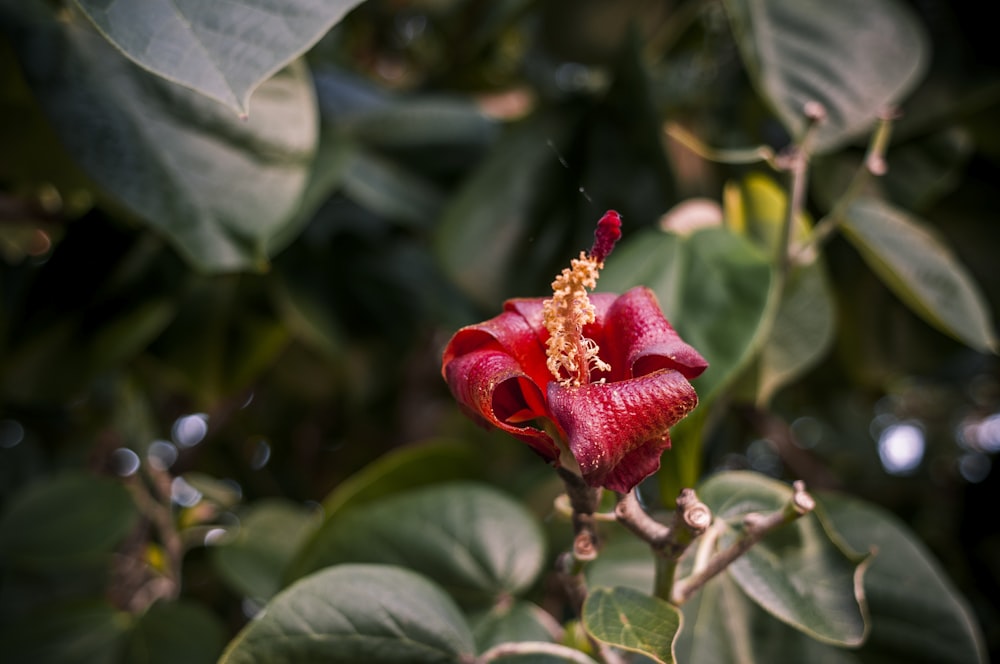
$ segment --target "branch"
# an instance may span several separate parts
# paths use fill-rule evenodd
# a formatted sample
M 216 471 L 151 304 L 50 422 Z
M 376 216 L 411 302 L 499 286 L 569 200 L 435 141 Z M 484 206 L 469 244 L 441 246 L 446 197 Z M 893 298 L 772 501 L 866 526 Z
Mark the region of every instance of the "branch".
M 746 552 L 769 533 L 811 512 L 815 507 L 815 501 L 806 490 L 804 482 L 798 481 L 793 484 L 793 495 L 784 508 L 768 515 L 748 514 L 744 517 L 744 531 L 742 536 L 728 548 L 711 558 L 702 570 L 694 574 L 675 588 L 671 599 L 674 604 L 681 605 L 686 601 L 709 580 L 723 571 L 734 561 Z
M 706 530 L 712 521 L 712 514 L 708 507 L 698 499 L 693 489 L 684 488 L 678 497 L 671 527 L 659 522 L 642 509 L 634 489 L 620 499 L 615 510 L 620 522 L 636 535 L 648 543 L 656 557 L 655 596 L 670 601 L 677 563 L 692 541 Z

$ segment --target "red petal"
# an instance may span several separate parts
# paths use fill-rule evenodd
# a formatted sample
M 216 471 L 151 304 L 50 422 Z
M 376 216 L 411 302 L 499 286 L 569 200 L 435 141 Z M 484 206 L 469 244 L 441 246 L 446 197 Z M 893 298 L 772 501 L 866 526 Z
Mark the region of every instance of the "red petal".
M 549 462 L 558 461 L 559 448 L 547 433 L 532 426 L 516 426 L 520 423 L 543 417 L 549 417 L 541 390 L 520 368 L 516 360 L 503 350 L 485 348 L 452 358 L 443 367 L 444 376 L 454 396 L 465 412 L 478 421 L 487 423 L 511 434 L 529 445 Z
M 607 361 L 611 364 L 613 376 L 617 379 L 629 378 L 648 374 L 660 369 L 674 369 L 689 379 L 695 378 L 707 368 L 708 363 L 695 349 L 683 341 L 663 315 L 654 293 L 646 287 L 635 287 L 617 298 L 608 310 L 605 325 L 605 332 L 608 339 Z
M 503 350 L 517 362 L 523 373 L 529 376 L 542 389 L 551 377 L 546 365 L 546 358 L 544 340 L 539 338 L 536 330 L 519 311 L 512 310 L 511 301 L 506 305 L 507 311 L 487 321 L 460 329 L 451 339 L 443 354 L 442 375 L 445 369 L 454 358 L 478 349 L 490 348 Z M 542 300 L 538 298 L 539 320 Z
M 659 467 L 659 453 L 669 445 L 669 428 L 689 413 L 697 404 L 697 396 L 692 386 L 679 371 L 659 370 L 633 379 L 609 383 L 596 383 L 575 387 L 564 387 L 555 382 L 549 383 L 547 392 L 549 407 L 557 423 L 566 433 L 570 449 L 579 465 L 584 478 L 591 486 L 603 486 L 624 493 Z

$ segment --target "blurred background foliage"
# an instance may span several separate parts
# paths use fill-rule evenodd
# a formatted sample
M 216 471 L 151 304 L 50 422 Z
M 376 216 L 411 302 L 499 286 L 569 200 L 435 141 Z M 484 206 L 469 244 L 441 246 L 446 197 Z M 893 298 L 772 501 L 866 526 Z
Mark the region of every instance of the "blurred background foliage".
M 762 164 L 725 164 L 699 157 L 668 125 L 720 150 L 787 145 L 790 130 L 755 87 L 722 3 L 696 1 L 366 0 L 248 98 L 216 101 L 159 79 L 128 62 L 81 16 L 91 3 L 0 2 L 0 515 L 0 624 L 14 624 L 27 608 L 113 631 L 112 609 L 140 612 L 156 597 L 181 598 L 157 610 L 177 614 L 157 624 L 203 631 L 206 642 L 223 644 L 274 589 L 232 571 L 240 564 L 204 546 L 241 513 L 246 537 L 278 528 L 291 548 L 323 500 L 328 512 L 346 478 L 393 450 L 432 440 L 458 440 L 452 475 L 494 481 L 546 514 L 549 471 L 512 440 L 477 430 L 458 412 L 440 376 L 440 350 L 456 327 L 496 315 L 504 297 L 546 295 L 551 277 L 590 240 L 594 222 L 608 207 L 621 211 L 630 260 L 609 264 L 607 288 L 639 274 L 652 245 L 680 253 L 659 229 L 660 218 L 682 201 L 704 198 L 722 205 L 729 226 L 770 193 L 781 177 Z M 988 509 L 997 502 L 1000 441 L 1000 366 L 986 347 L 945 335 L 913 312 L 839 233 L 822 247 L 822 281 L 832 307 L 822 310 L 805 296 L 808 315 L 826 317 L 809 364 L 766 385 L 737 357 L 713 407 L 694 473 L 744 468 L 861 496 L 898 514 L 923 539 L 970 601 L 994 654 L 1000 651 L 1000 530 Z M 923 219 L 966 268 L 988 303 L 1000 302 L 996 182 L 1000 181 L 1000 60 L 983 3 L 915 0 L 904 4 L 927 33 L 929 58 L 900 107 L 879 195 Z M 749 341 L 757 323 L 715 306 L 708 290 L 665 310 L 691 341 L 714 324 L 721 354 Z M 809 176 L 808 213 L 816 220 L 829 211 L 863 157 L 867 136 L 824 147 Z M 707 280 L 723 244 L 695 234 L 686 246 L 705 258 L 685 266 L 688 281 Z M 174 504 L 177 542 L 164 535 L 143 505 L 146 499 Z M 143 630 L 131 625 L 129 647 L 140 648 Z M 18 522 L 23 513 L 47 515 L 43 521 Z M 740 304 L 767 295 L 750 287 Z M 288 556 L 267 544 L 258 555 Z M 662 261 L 641 276 L 663 275 Z M 691 309 L 697 323 L 675 317 Z

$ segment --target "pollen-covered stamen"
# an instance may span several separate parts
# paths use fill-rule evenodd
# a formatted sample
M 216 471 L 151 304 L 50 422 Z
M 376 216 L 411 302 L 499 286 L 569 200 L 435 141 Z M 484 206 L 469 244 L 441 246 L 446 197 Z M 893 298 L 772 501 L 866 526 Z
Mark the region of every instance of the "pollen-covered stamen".
M 589 254 L 582 253 L 552 282 L 553 296 L 543 304 L 544 323 L 549 333 L 547 344 L 547 367 L 557 381 L 566 386 L 586 384 L 590 382 L 591 371 L 609 372 L 610 366 L 599 358 L 599 346 L 593 340 L 584 336 L 583 328 L 595 321 L 595 313 L 587 292 L 595 288 L 598 275 L 604 261 L 621 235 L 620 227 L 621 221 L 617 212 L 610 210 L 600 220 L 596 231 L 594 244 Z

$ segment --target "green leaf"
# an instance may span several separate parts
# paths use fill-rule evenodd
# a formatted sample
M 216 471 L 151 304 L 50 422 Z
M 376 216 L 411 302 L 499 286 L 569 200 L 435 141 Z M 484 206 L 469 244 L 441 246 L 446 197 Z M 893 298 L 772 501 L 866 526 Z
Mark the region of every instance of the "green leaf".
M 769 260 L 749 240 L 723 228 L 707 228 L 685 237 L 654 231 L 637 233 L 624 241 L 610 257 L 598 283 L 601 291 L 622 292 L 635 285 L 645 285 L 654 290 L 664 313 L 685 340 L 696 348 L 710 363 L 704 374 L 693 382 L 703 404 L 723 388 L 739 371 L 752 354 L 755 337 L 765 311 L 771 279 Z
M 727 572 L 749 597 L 772 615 L 818 640 L 845 646 L 857 646 L 865 639 L 867 627 L 861 580 L 866 567 L 865 558 L 843 550 L 814 515 L 807 515 L 774 531 L 728 567 Z M 755 473 L 743 472 L 728 472 L 711 477 L 698 491 L 700 497 L 713 511 L 723 528 L 717 544 L 720 550 L 728 548 L 742 535 L 742 522 L 747 513 L 765 513 L 781 510 L 793 494 L 791 488 L 784 484 Z
M 211 561 L 221 577 L 234 590 L 261 603 L 269 599 L 283 587 L 287 568 L 301 544 L 318 525 L 319 515 L 287 500 L 271 499 L 256 502 L 240 513 L 240 525 L 234 537 L 211 549 Z
M 406 566 L 433 579 L 464 604 L 493 603 L 499 596 L 523 592 L 538 576 L 544 562 L 544 541 L 538 524 L 522 506 L 504 494 L 484 485 L 456 483 L 422 488 L 394 495 L 379 501 L 341 512 L 322 526 L 292 568 L 292 574 L 303 574 L 328 565 L 349 562 L 374 562 Z
M 185 86 L 222 103 L 243 116 L 248 114 L 251 93 L 265 80 L 304 53 L 362 0 L 267 0 L 260 2 L 233 0 L 219 4 L 162 0 L 75 0 L 78 5 L 109 41 L 136 64 L 166 79 Z
M 681 625 L 681 613 L 677 608 L 665 601 L 626 587 L 596 588 L 589 593 L 583 607 L 582 618 L 585 627 L 589 634 L 599 641 L 630 651 L 640 653 L 658 663 L 667 664 L 674 662 L 673 644 Z
M 292 222 L 308 178 L 318 133 L 316 104 L 309 74 L 301 63 L 286 68 L 267 81 L 256 93 L 254 116 L 246 122 L 197 93 L 154 76 L 136 67 L 93 31 L 78 21 L 36 20 L 18 44 L 27 79 L 68 150 L 93 180 L 125 208 L 168 237 L 178 251 L 197 267 L 209 271 L 263 269 L 284 227 Z
M 501 602 L 488 610 L 469 617 L 477 647 L 480 652 L 498 644 L 518 641 L 554 641 L 553 628 L 560 630 L 561 626 L 553 617 L 538 606 L 530 602 L 518 600 Z
M 130 625 L 130 616 L 112 607 L 108 602 L 95 601 L 48 608 L 40 612 L 29 613 L 0 627 L 0 641 L 5 662 L 29 662 L 33 664 L 118 664 L 120 652 Z
M 181 662 L 188 664 L 214 664 L 225 646 L 225 631 L 216 615 L 202 605 L 184 601 L 173 602 L 159 601 L 147 609 L 135 622 L 129 634 L 122 661 L 132 664 L 170 664 Z
M 862 662 L 921 662 L 940 664 L 955 664 L 988 661 L 983 638 L 976 618 L 941 566 L 913 533 L 893 515 L 871 504 L 847 496 L 824 493 L 818 496 L 821 517 L 828 520 L 848 545 L 857 550 L 870 550 L 876 553 L 864 580 L 864 589 L 871 613 L 871 635 L 859 653 Z
M 38 480 L 17 494 L 8 502 L 0 519 L 0 554 L 8 563 L 31 569 L 54 568 L 88 562 L 92 557 L 109 554 L 134 526 L 138 517 L 136 508 L 124 486 L 116 480 L 101 478 L 78 472 L 68 471 L 53 477 Z
M 829 522 L 852 548 L 876 550 L 864 578 L 864 591 L 870 611 L 870 632 L 864 644 L 857 648 L 843 649 L 816 640 L 771 617 L 743 593 L 729 575 L 720 575 L 683 605 L 684 625 L 676 645 L 678 660 L 703 664 L 736 664 L 747 661 L 772 662 L 805 662 L 820 664 L 894 664 L 899 661 L 920 664 L 955 664 L 988 661 L 985 646 L 974 615 L 924 546 L 895 517 L 870 504 L 846 496 L 824 493 L 816 495 L 819 505 L 816 514 L 821 521 Z
M 818 0 L 725 0 L 725 5 L 744 61 L 758 90 L 771 105 L 793 137 L 800 138 L 807 124 L 802 106 L 809 101 L 817 101 L 825 107 L 827 118 L 818 128 L 813 146 L 818 152 L 829 151 L 871 128 L 881 111 L 901 101 L 922 77 L 927 65 L 929 48 L 920 21 L 906 6 L 895 0 L 841 0 L 837 2 Z
M 796 258 L 790 269 L 769 334 L 763 341 L 757 368 L 757 403 L 766 404 L 777 390 L 796 379 L 819 362 L 828 351 L 833 341 L 835 329 L 835 313 L 832 289 L 821 258 L 816 251 L 798 251 L 811 236 L 811 222 L 802 214 L 792 225 L 789 249 Z M 760 174 L 750 174 L 738 183 L 727 185 L 724 196 L 726 223 L 755 241 L 758 247 L 777 257 L 788 204 L 787 197 L 774 181 Z
M 245 627 L 230 644 L 220 660 L 220 664 L 256 664 L 263 661 L 310 664 L 319 660 L 331 664 L 364 662 L 372 664 L 440 664 L 469 661 L 474 653 L 473 637 L 457 607 L 440 589 L 419 575 L 404 569 L 382 565 L 343 565 L 324 570 L 302 579 L 272 599 L 262 616 Z
M 847 210 L 843 225 L 845 235 L 859 251 L 872 269 L 900 299 L 932 325 L 980 352 L 997 352 L 997 340 L 989 305 L 969 273 L 941 239 L 923 222 L 886 202 L 869 198 L 862 198 L 853 202 Z
M 683 605 L 683 627 L 675 643 L 676 661 L 703 664 L 742 664 L 746 662 L 799 662 L 813 664 L 861 664 L 855 650 L 841 649 L 816 640 L 776 619 L 763 610 L 743 593 L 729 575 L 724 574 L 715 578 L 694 597 Z

